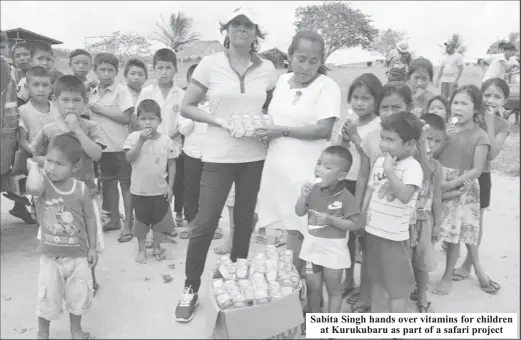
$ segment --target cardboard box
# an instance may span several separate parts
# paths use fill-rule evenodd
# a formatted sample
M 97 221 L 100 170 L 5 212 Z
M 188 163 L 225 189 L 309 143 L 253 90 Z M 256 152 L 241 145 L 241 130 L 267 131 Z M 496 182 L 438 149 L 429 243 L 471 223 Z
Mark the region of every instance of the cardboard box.
M 300 297 L 300 289 L 294 291 L 289 295 L 282 298 L 265 304 L 237 309 L 220 310 L 216 300 L 213 294 L 211 282 L 213 278 L 218 278 L 222 277 L 218 271 L 214 271 L 209 276 L 209 280 L 207 296 L 210 301 L 212 312 L 210 322 L 214 321 L 214 327 L 212 339 L 259 339 L 276 338 L 295 339 L 301 337 L 301 331 L 300 326 L 304 321 Z

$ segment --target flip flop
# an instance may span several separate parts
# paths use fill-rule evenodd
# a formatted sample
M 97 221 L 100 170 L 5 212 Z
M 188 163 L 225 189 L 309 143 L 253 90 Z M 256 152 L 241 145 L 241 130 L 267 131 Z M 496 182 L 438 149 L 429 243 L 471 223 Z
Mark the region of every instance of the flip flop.
M 352 313 L 368 313 L 370 310 L 370 305 L 363 304 L 359 304 L 361 305 L 356 306 L 355 305 L 351 312 Z
M 120 236 L 117 240 L 120 243 L 124 243 L 128 242 L 132 240 L 134 236 L 131 232 L 130 234 L 124 234 Z
M 454 269 L 453 272 L 453 276 L 452 280 L 457 282 L 467 279 L 469 275 L 467 274 L 468 275 L 463 275 L 456 273 L 456 269 Z
M 177 218 L 175 219 L 176 227 L 182 227 L 183 225 L 183 218 Z
M 213 236 L 213 240 L 217 240 L 222 238 L 223 236 L 222 230 L 219 227 L 215 232 Z
M 286 243 L 284 236 L 279 236 L 281 237 L 277 237 L 275 243 L 275 247 L 279 248 L 280 247 L 287 244 Z
M 343 289 L 342 296 L 343 300 L 344 299 L 356 289 L 359 287 L 353 286 L 355 287 L 351 287 L 347 289 Z
M 160 249 L 159 252 L 156 252 L 156 249 L 153 250 L 153 257 L 159 262 L 160 262 L 167 259 L 166 258 L 165 254 L 164 256 L 165 250 L 164 248 L 158 248 Z
M 191 237 L 191 230 L 183 230 L 185 231 L 181 231 L 179 235 L 181 239 L 190 239 Z
M 495 295 L 501 288 L 501 286 L 496 282 L 489 278 L 489 282 L 488 286 L 481 285 L 481 289 L 486 293 L 488 294 Z
M 256 242 L 257 244 L 261 244 L 263 245 L 267 244 L 267 237 L 262 235 L 256 235 Z
M 358 289 L 356 289 L 360 287 L 356 287 L 356 288 L 351 291 L 351 292 L 346 295 L 345 300 L 347 303 L 352 304 L 352 305 L 357 303 L 358 301 L 358 297 L 360 294 L 360 290 Z
M 231 252 L 229 251 L 225 251 L 223 250 L 224 246 L 225 245 L 219 247 L 215 247 L 214 249 L 214 253 L 218 255 L 223 255 L 228 254 Z
M 431 302 L 428 301 L 426 304 L 424 304 L 420 302 L 417 303 L 418 309 L 419 309 L 419 313 L 432 313 L 431 306 Z

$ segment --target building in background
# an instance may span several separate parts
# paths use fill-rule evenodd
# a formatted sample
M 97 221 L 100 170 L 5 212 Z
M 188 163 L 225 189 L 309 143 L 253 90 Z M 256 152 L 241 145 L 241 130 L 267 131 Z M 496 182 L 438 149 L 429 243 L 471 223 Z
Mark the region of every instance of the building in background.
M 11 47 L 18 42 L 26 42 L 31 43 L 38 42 L 42 42 L 52 46 L 53 45 L 58 45 L 63 44 L 63 42 L 53 39 L 31 31 L 21 28 L 16 28 L 14 29 L 4 30 L 8 37 L 9 47 Z

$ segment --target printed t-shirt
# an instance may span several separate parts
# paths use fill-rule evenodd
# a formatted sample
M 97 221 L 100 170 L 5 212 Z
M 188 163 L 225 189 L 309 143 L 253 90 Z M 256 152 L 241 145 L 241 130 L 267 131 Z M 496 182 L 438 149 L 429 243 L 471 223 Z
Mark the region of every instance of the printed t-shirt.
M 320 188 L 318 185 L 314 186 L 306 202 L 308 209 L 308 227 L 304 232 L 304 239 L 301 250 L 300 258 L 317 265 L 332 269 L 339 269 L 348 268 L 352 265 L 347 244 L 349 234 L 347 231 L 330 226 L 317 226 L 316 213 L 326 213 L 332 216 L 347 219 L 351 219 L 359 216 L 359 211 L 355 199 L 352 195 L 346 188 L 344 182 L 339 182 L 334 189 L 330 191 Z
M 395 197 L 391 184 L 386 175 L 383 167 L 384 161 L 384 157 L 380 157 L 376 161 L 368 184 L 372 191 L 368 210 L 366 232 L 379 237 L 394 241 L 403 241 L 409 239 L 409 225 L 416 211 L 416 204 L 418 193 L 422 186 L 423 178 L 423 172 L 420 163 L 412 157 L 408 157 L 404 159 L 397 161 L 393 167 L 396 176 L 406 185 L 411 185 L 416 187 L 416 191 L 410 201 L 405 204 Z
M 179 156 L 180 151 L 171 139 L 161 133 L 157 139 L 150 139 L 144 142 L 138 157 L 131 164 L 132 168 L 130 192 L 135 195 L 144 196 L 158 196 L 166 193 L 168 188 L 167 175 L 167 160 L 175 158 Z M 130 133 L 122 149 L 128 151 L 138 142 L 140 135 L 140 131 Z

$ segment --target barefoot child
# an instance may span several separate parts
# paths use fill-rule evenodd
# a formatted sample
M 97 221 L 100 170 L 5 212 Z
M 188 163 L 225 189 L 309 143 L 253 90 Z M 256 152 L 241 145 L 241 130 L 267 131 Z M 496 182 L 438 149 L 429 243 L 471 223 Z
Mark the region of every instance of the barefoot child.
M 476 124 L 476 118 L 481 114 L 482 100 L 482 93 L 475 85 L 466 85 L 459 88 L 454 92 L 451 102 L 451 114 L 456 123 L 448 125 L 447 130 L 448 139 L 439 157 L 443 170 L 442 185 L 442 193 L 463 187 L 463 194 L 443 201 L 443 222 L 441 228 L 441 240 L 448 242 L 446 268 L 441 281 L 433 292 L 439 295 L 447 295 L 450 291 L 453 278 L 453 272 L 459 256 L 460 242 L 464 242 L 472 257 L 477 256 L 477 247 L 479 243 L 480 215 L 480 205 L 479 201 L 480 190 L 478 179 L 484 168 L 487 155 L 490 149 L 490 140 L 486 132 Z M 477 275 L 482 286 L 487 287 L 498 284 L 484 276 Z M 476 268 L 480 267 L 476 263 Z
M 491 147 L 487 157 L 484 170 L 478 179 L 480 190 L 480 230 L 478 246 L 481 242 L 483 234 L 483 216 L 490 203 L 491 189 L 492 184 L 490 170 L 490 161 L 494 159 L 502 150 L 506 138 L 509 134 L 508 123 L 502 116 L 510 91 L 509 87 L 505 81 L 499 78 L 490 78 L 483 83 L 482 87 L 483 99 L 486 110 L 483 121 L 480 125 L 487 133 L 490 139 Z M 465 261 L 461 267 L 455 270 L 453 281 L 459 281 L 468 277 L 473 264 L 473 260 L 468 253 Z M 499 290 L 499 285 L 492 283 L 481 288 L 487 293 L 494 294 Z M 476 268 L 476 273 L 484 273 L 483 268 Z M 480 281 L 483 281 L 483 276 Z
M 38 330 L 38 339 L 49 339 L 50 322 L 58 317 L 62 311 L 63 299 L 70 316 L 71 339 L 90 339 L 90 334 L 83 331 L 81 325 L 82 316 L 91 308 L 93 296 L 91 268 L 96 265 L 98 259 L 97 246 L 97 224 L 95 200 L 90 196 L 85 184 L 73 178 L 73 173 L 80 169 L 82 156 L 84 151 L 79 141 L 71 135 L 61 134 L 51 140 L 45 158 L 42 171 L 37 163 L 28 159 L 28 172 L 27 189 L 36 199 L 41 235 L 40 243 L 38 250 L 41 254 L 40 261 L 39 288 L 37 302 Z
M 441 117 L 446 122 L 448 122 L 450 117 L 450 105 L 448 100 L 443 96 L 439 95 L 430 99 L 427 106 L 428 108 L 428 113 L 432 113 L 437 115 Z
M 81 118 L 80 116 L 85 110 L 87 104 L 86 89 L 83 83 L 76 77 L 72 75 L 66 75 L 58 79 L 54 87 L 54 94 L 55 98 L 53 103 L 58 113 L 58 117 L 55 121 L 45 125 L 33 140 L 30 146 L 34 160 L 42 166 L 44 162 L 44 158 L 50 141 L 57 136 L 65 134 L 69 134 L 78 139 L 84 151 L 81 166 L 74 172 L 73 176 L 77 179 L 85 183 L 91 197 L 97 198 L 98 194 L 97 187 L 95 181 L 93 162 L 100 159 L 102 150 L 105 146 L 104 135 L 101 129 L 95 122 Z M 98 251 L 104 248 L 101 221 L 99 210 L 96 210 L 96 215 L 99 219 L 98 228 Z M 92 272 L 95 292 L 99 288 L 94 271 L 95 265 L 92 265 Z M 95 203 L 98 208 L 100 207 L 95 198 Z
M 132 166 L 131 191 L 136 220 L 134 227 L 134 233 L 138 240 L 138 251 L 136 262 L 144 264 L 146 260 L 146 235 L 151 227 L 153 232 L 153 255 L 159 262 L 167 258 L 163 254 L 165 250 L 159 246 L 164 233 L 170 232 L 174 222 L 172 216 L 170 205 L 173 194 L 173 183 L 176 171 L 175 160 L 180 151 L 169 137 L 157 131 L 158 127 L 161 123 L 161 108 L 154 100 L 146 99 L 137 104 L 137 117 L 142 131 L 131 132 L 123 147 L 127 160 Z
M 352 165 L 352 156 L 348 150 L 340 146 L 330 146 L 323 151 L 315 167 L 315 177 L 322 182 L 308 183 L 304 184 L 301 190 L 301 194 L 295 205 L 295 211 L 298 216 L 308 215 L 308 230 L 304 230 L 304 238 L 299 257 L 306 262 L 306 282 L 308 298 L 309 313 L 320 313 L 324 283 L 328 294 L 328 305 L 327 312 L 332 313 L 340 313 L 342 301 L 342 275 L 344 270 L 352 265 L 348 245 L 349 231 L 356 231 L 359 209 L 354 197 L 347 189 L 344 180 Z
M 415 214 L 416 202 L 423 180 L 423 173 L 420 163 L 412 157 L 421 134 L 422 129 L 420 119 L 408 112 L 400 112 L 391 115 L 382 121 L 380 146 L 384 156 L 377 159 L 371 173 L 369 185 L 371 192 L 366 225 L 367 274 L 371 293 L 371 313 L 406 313 L 406 305 L 414 288 L 415 283 L 410 254 L 409 235 L 409 225 Z

